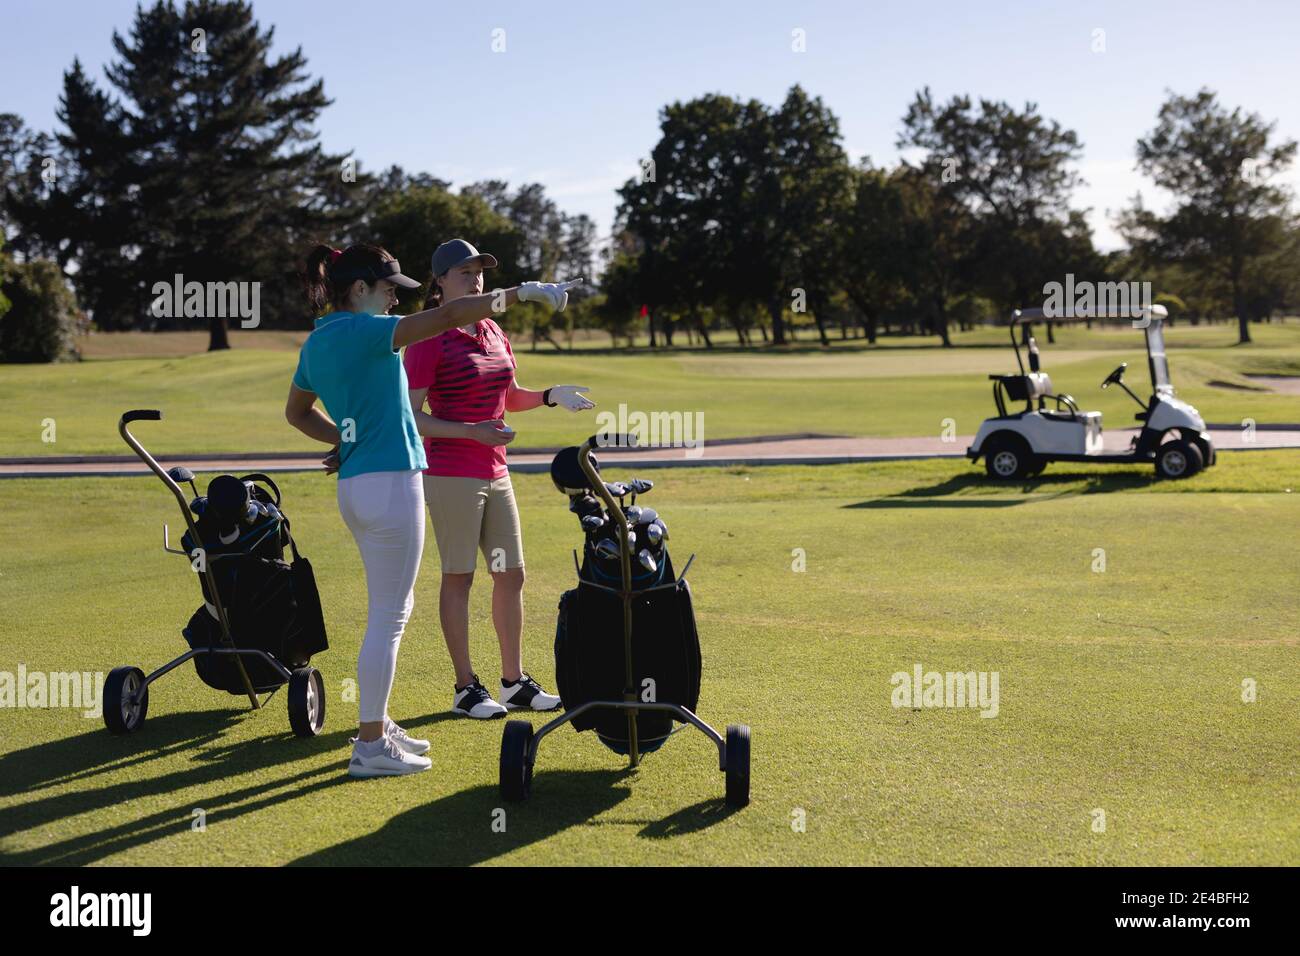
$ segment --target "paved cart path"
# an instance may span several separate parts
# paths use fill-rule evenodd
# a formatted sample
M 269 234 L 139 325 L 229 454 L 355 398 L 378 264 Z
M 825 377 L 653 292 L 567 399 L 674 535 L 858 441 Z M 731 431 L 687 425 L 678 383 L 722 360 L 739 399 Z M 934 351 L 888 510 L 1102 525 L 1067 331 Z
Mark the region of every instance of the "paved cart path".
M 961 435 L 945 442 L 940 436 L 891 438 L 834 436 L 809 434 L 747 437 L 708 442 L 698 448 L 665 448 L 598 451 L 598 455 L 625 468 L 795 464 L 815 464 L 962 457 L 974 436 Z M 34 477 L 132 476 L 150 473 L 145 465 L 133 455 L 0 459 L 0 478 Z M 161 456 L 158 460 L 166 467 L 182 463 L 199 472 L 286 472 L 319 470 L 320 454 L 267 452 L 246 454 Z M 1275 448 L 1300 448 L 1300 425 L 1259 426 L 1251 434 L 1238 425 L 1210 425 L 1216 447 L 1223 452 Z M 509 468 L 518 472 L 546 472 L 556 449 L 519 449 L 508 454 Z M 1103 432 L 1106 450 L 1121 452 L 1127 448 L 1137 429 L 1120 429 Z

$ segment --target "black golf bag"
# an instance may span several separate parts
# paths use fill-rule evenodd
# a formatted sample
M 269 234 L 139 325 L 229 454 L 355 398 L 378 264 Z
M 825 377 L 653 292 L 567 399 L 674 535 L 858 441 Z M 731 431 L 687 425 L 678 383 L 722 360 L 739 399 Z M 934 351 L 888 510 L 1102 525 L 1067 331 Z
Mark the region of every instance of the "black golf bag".
M 192 562 L 206 561 L 212 570 L 218 593 L 212 595 L 206 575 L 199 574 L 204 600 L 182 632 L 191 649 L 222 647 L 222 631 L 218 607 L 224 608 L 235 647 L 267 651 L 290 671 L 309 663 L 311 656 L 328 648 L 319 595 L 310 563 L 298 553 L 287 516 L 280 510 L 280 490 L 267 475 L 253 474 L 237 478 L 226 474 L 213 479 L 206 494 L 190 502 L 200 540 L 196 542 L 188 530 L 181 541 Z M 258 655 L 201 654 L 193 658 L 199 677 L 210 687 L 239 695 L 246 692 L 236 663 L 241 660 L 256 693 L 273 690 L 285 683 L 281 673 Z M 294 556 L 291 564 L 283 559 L 286 545 Z
M 625 685 L 623 603 L 618 593 L 610 588 L 610 571 L 587 545 L 577 587 L 561 594 L 555 641 L 556 683 L 566 711 L 592 701 L 623 701 Z M 701 652 L 688 582 L 677 579 L 665 546 L 657 573 L 639 586 L 635 578 L 632 599 L 632 688 L 638 700 L 676 704 L 694 712 L 700 694 Z M 594 708 L 572 719 L 576 731 L 592 729 L 605 746 L 622 755 L 629 751 L 627 712 L 610 708 Z M 639 711 L 636 718 L 638 747 L 641 753 L 657 750 L 673 732 L 673 716 L 661 711 Z

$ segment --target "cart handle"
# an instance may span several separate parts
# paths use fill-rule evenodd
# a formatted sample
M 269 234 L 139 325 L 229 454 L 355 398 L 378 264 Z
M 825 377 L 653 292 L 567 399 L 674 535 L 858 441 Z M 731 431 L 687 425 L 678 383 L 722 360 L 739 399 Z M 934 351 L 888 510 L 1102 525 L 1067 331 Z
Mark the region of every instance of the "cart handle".
M 122 413 L 121 421 L 124 425 L 137 420 L 157 421 L 161 420 L 163 416 L 161 410 L 136 409 Z
M 637 436 L 631 433 L 622 433 L 603 432 L 592 435 L 585 443 L 592 448 L 611 448 L 615 447 L 630 448 L 640 447 Z

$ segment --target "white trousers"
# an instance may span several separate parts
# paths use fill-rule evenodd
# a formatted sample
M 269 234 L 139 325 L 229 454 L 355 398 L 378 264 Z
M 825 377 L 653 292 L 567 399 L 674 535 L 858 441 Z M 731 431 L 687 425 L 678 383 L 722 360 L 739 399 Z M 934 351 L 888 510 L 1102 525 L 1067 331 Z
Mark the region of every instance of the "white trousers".
M 368 599 L 367 627 L 360 651 L 357 668 L 360 722 L 380 722 L 387 716 L 387 705 L 394 679 L 398 647 L 414 603 L 414 587 L 425 540 L 424 493 L 420 470 L 365 473 L 337 481 L 339 511 L 356 541 L 365 569 Z

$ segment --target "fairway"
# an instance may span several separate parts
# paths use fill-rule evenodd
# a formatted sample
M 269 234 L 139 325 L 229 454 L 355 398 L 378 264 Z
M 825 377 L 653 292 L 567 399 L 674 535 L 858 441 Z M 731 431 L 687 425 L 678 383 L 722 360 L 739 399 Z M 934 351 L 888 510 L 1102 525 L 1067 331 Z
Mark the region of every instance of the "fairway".
M 745 722 L 754 728 L 752 805 L 736 812 L 724 807 L 715 751 L 699 733 L 681 734 L 631 773 L 591 735 L 559 730 L 541 748 L 531 801 L 504 806 L 495 787 L 502 724 L 450 718 L 452 674 L 437 623 L 437 553 L 430 534 L 389 712 L 412 732 L 432 739 L 433 771 L 407 778 L 352 781 L 344 773 L 358 708 L 346 695 L 366 617 L 361 560 L 337 512 L 333 478 L 285 475 L 285 503 L 320 582 L 333 647 L 313 660 L 326 677 L 326 732 L 308 741 L 290 736 L 282 691 L 259 713 L 201 684 L 188 664 L 152 687 L 147 723 L 123 739 L 73 709 L 15 709 L 5 714 L 0 753 L 0 864 L 926 864 L 1300 864 L 1296 741 L 1300 738 L 1299 619 L 1300 452 L 1224 453 L 1217 466 L 1185 482 L 1155 483 L 1148 469 L 1057 465 L 1033 485 L 989 486 L 978 468 L 961 461 L 662 471 L 648 500 L 672 523 L 674 563 L 699 554 L 690 571 L 705 662 L 699 714 L 716 726 Z M 180 629 L 200 599 L 185 562 L 160 550 L 160 522 L 176 531 L 176 505 L 154 478 L 0 482 L 0 606 L 6 671 L 106 671 L 123 663 L 152 668 L 181 652 Z M 556 599 L 572 582 L 576 524 L 545 475 L 514 475 L 527 555 L 525 666 L 551 686 Z M 994 719 L 972 709 L 893 707 L 891 675 L 924 671 L 997 673 L 1001 693 Z M 123 361 L 110 408 L 70 404 L 88 425 L 68 438 L 81 450 L 122 452 L 110 422 L 130 404 L 170 406 L 158 393 L 184 377 L 144 381 Z M 181 414 L 170 439 L 148 442 L 160 452 L 186 435 L 222 447 L 292 446 L 288 426 L 189 430 Z M 287 354 L 242 352 L 239 375 L 252 410 L 282 391 L 290 366 Z M 806 430 L 841 431 L 876 414 L 855 390 L 890 380 L 852 375 L 844 381 L 798 382 L 805 409 L 815 387 L 854 396 L 831 421 L 802 422 Z M 471 600 L 471 648 L 482 678 L 495 680 L 496 652 L 483 573 Z M 982 417 L 988 393 L 972 371 L 968 378 L 911 378 L 919 395 L 978 391 L 963 407 Z M 592 380 L 574 356 L 521 356 L 521 362 L 569 363 L 561 380 Z M 1115 358 L 1081 355 L 1069 370 L 1099 381 Z M 7 367 L 4 434 L 13 455 L 15 372 Z M 54 375 L 103 375 L 118 362 L 54 369 Z M 216 369 L 231 355 L 164 360 L 185 363 Z M 1208 420 L 1230 418 L 1197 395 Z M 686 376 L 695 355 L 664 365 Z M 710 391 L 706 371 L 695 369 L 700 397 Z M 1257 699 L 1243 701 L 1243 682 L 1255 682 Z M 984 350 L 993 371 L 1008 356 Z M 795 421 L 742 429 L 783 431 Z M 40 414 L 28 395 L 21 415 Z M 48 400 L 70 401 L 51 385 Z
M 751 351 L 612 352 L 585 348 L 572 352 L 532 351 L 517 343 L 518 381 L 527 388 L 562 382 L 587 385 L 599 411 L 702 413 L 704 439 L 808 432 L 855 436 L 938 436 L 950 418 L 957 434 L 974 434 L 981 420 L 994 413 L 987 375 L 1016 370 L 1005 329 L 982 329 L 954 336 L 954 343 L 976 347 L 945 349 L 916 338 L 872 349 L 860 341 L 837 342 L 826 352 L 806 341 L 786 352 L 755 354 Z M 274 348 L 242 347 L 217 353 L 100 359 L 58 366 L 0 366 L 0 458 L 126 453 L 115 427 L 119 415 L 129 408 L 161 408 L 166 418 L 148 430 L 147 445 L 157 454 L 306 451 L 322 447 L 286 424 L 282 411 L 296 360 L 295 338 L 279 332 L 247 332 L 245 346 L 264 334 Z M 1180 396 L 1197 407 L 1207 422 L 1239 424 L 1247 418 L 1261 424 L 1300 422 L 1300 395 L 1270 392 L 1245 375 L 1300 375 L 1300 321 L 1259 327 L 1255 346 L 1235 347 L 1230 326 L 1178 327 L 1167 331 L 1173 380 Z M 1121 329 L 1063 328 L 1054 347 L 1039 333 L 1044 365 L 1058 390 L 1075 396 L 1082 408 L 1102 411 L 1107 429 L 1132 427 L 1135 404 L 1118 389 L 1100 390 L 1099 384 L 1119 362 L 1129 362 L 1128 382 L 1138 391 L 1149 387 L 1142 333 Z M 592 419 L 539 410 L 507 416 L 518 433 L 516 447 L 558 447 L 575 442 Z M 55 441 L 44 441 L 53 420 Z

